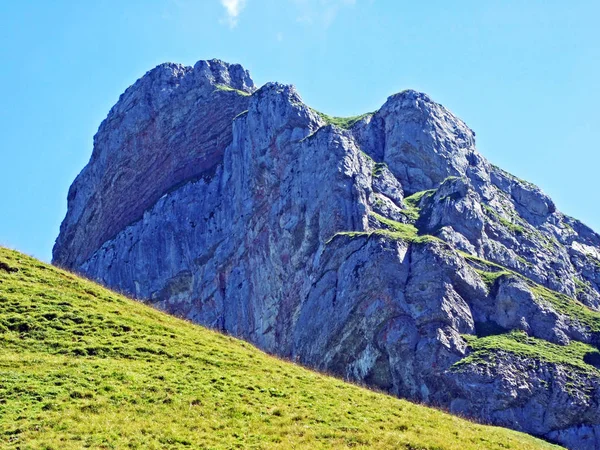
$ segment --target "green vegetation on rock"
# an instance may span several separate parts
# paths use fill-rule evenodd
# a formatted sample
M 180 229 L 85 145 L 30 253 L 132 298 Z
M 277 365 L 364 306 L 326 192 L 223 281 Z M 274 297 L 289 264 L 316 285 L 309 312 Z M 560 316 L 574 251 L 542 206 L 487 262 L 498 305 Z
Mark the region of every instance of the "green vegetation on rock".
M 493 361 L 495 356 L 501 352 L 510 353 L 519 357 L 535 361 L 541 361 L 554 364 L 565 365 L 575 369 L 600 375 L 600 370 L 586 362 L 590 355 L 596 355 L 600 358 L 600 352 L 592 346 L 574 340 L 568 345 L 559 345 L 540 339 L 529 336 L 524 331 L 511 331 L 513 332 L 482 337 L 478 337 L 471 335 L 463 335 L 472 351 L 469 355 L 456 363 L 454 367 L 459 368 L 464 365 L 473 364 L 487 364 Z
M 377 236 L 386 238 L 391 240 L 395 240 L 411 243 L 413 243 L 444 242 L 434 236 L 426 235 L 419 236 L 415 234 L 412 234 L 410 229 L 406 229 L 401 231 L 394 231 L 387 229 L 376 229 L 378 230 L 366 231 L 350 231 L 338 232 L 327 241 L 327 244 L 333 241 L 336 237 L 343 236 L 351 238 L 362 237 L 368 237 Z M 407 227 L 411 227 L 413 225 L 407 225 Z
M 405 215 L 408 219 L 415 223 L 419 220 L 421 213 L 421 208 L 418 206 L 423 198 L 433 195 L 436 191 L 435 189 L 429 190 L 421 191 L 404 198 L 404 202 L 407 208 L 400 212 Z
M 330 116 L 326 114 L 313 109 L 314 112 L 316 113 L 328 124 L 334 125 L 344 129 L 349 129 L 353 127 L 356 123 L 366 117 L 375 114 L 373 113 L 367 113 L 355 116 L 347 117 L 338 117 Z
M 517 276 L 521 276 L 521 275 L 501 265 L 492 262 L 482 258 L 476 256 L 463 251 L 457 250 L 460 255 L 468 261 L 475 264 L 479 268 L 484 267 L 490 271 L 494 272 L 501 271 L 506 271 Z
M 443 242 L 440 239 L 430 235 L 418 235 L 418 230 L 413 224 L 406 224 L 389 219 L 371 211 L 370 215 L 381 224 L 387 228 L 387 229 L 376 230 L 370 233 L 373 233 L 386 236 L 393 239 L 401 240 L 412 243 L 436 242 Z
M 246 96 L 250 96 L 251 94 L 247 92 L 233 88 L 229 86 L 222 84 L 215 84 L 215 88 L 219 91 L 234 92 L 240 95 Z
M 600 260 L 599 260 L 592 256 L 588 254 L 585 255 L 587 260 L 597 268 L 595 269 L 600 269 Z
M 399 211 L 402 214 L 410 221 L 414 223 L 415 223 L 419 220 L 420 216 L 420 212 L 419 208 L 416 208 L 408 206 L 407 208 Z
M 404 202 L 408 205 L 415 208 L 419 205 L 421 200 L 425 197 L 428 197 L 433 195 L 436 191 L 436 189 L 432 189 L 430 190 L 426 190 L 417 192 L 409 196 L 404 199 Z
M 323 448 L 474 449 L 535 449 L 556 447 L 529 436 L 502 428 L 478 425 L 448 414 L 364 389 L 266 355 L 249 344 L 172 317 L 110 291 L 84 279 L 11 250 L 0 249 L 0 442 L 5 449 L 36 449 L 125 448 L 154 449 L 203 448 Z
M 375 163 L 373 167 L 372 174 L 373 177 L 377 177 L 381 174 L 384 169 L 387 169 L 387 164 L 385 163 Z
M 558 311 L 578 321 L 585 326 L 592 332 L 600 332 L 600 313 L 589 308 L 577 300 L 560 293 L 551 290 L 533 282 L 527 279 L 527 282 L 532 292 L 538 299 L 542 299 L 548 302 Z
M 346 231 L 338 232 L 325 243 L 330 243 L 336 236 L 344 236 L 352 238 L 363 236 L 380 236 L 394 240 L 399 240 L 410 243 L 444 242 L 437 237 L 429 235 L 418 235 L 418 229 L 412 224 L 406 224 L 392 220 L 374 212 L 368 214 L 375 219 L 384 228 L 367 231 Z
M 369 215 L 375 219 L 378 222 L 386 227 L 390 230 L 396 232 L 405 234 L 407 240 L 414 238 L 418 233 L 417 229 L 414 225 L 410 224 L 406 224 L 392 220 L 374 212 L 370 212 Z
M 502 270 L 491 272 L 478 269 L 475 269 L 480 277 L 484 282 L 490 290 L 496 282 L 497 278 L 508 275 L 509 276 L 513 274 L 506 270 Z
M 575 299 L 547 288 L 520 274 L 500 265 L 469 254 L 464 252 L 458 252 L 468 261 L 475 263 L 475 270 L 490 289 L 500 276 L 511 276 L 516 277 L 524 281 L 535 297 L 539 300 L 545 301 L 551 305 L 557 312 L 563 314 L 587 327 L 590 332 L 600 332 L 600 313 L 591 309 L 582 303 Z
M 573 276 L 573 280 L 576 286 L 576 296 L 580 296 L 579 295 L 588 291 L 588 289 L 591 289 L 587 281 L 585 282 L 575 276 L 574 278 Z
M 504 218 L 490 206 L 486 204 L 482 204 L 483 208 L 487 215 L 494 218 L 502 225 L 514 234 L 518 234 L 520 235 L 525 232 L 525 228 L 522 226 Z
M 531 337 L 521 331 L 513 331 L 509 333 L 501 332 L 481 337 L 470 336 L 464 336 L 474 352 L 457 363 L 457 367 L 464 364 L 468 364 L 493 361 L 497 352 L 507 352 L 525 358 L 557 364 L 567 365 L 586 372 L 592 371 L 599 376 L 600 351 L 590 345 L 575 341 L 566 346 L 554 344 L 544 340 Z M 490 290 L 500 277 L 512 277 L 521 279 L 527 286 L 536 299 L 547 303 L 557 312 L 564 315 L 586 327 L 589 332 L 600 332 L 600 313 L 589 308 L 577 300 L 542 286 L 524 276 L 502 266 L 465 253 L 460 251 L 463 257 L 475 265 L 475 270 Z

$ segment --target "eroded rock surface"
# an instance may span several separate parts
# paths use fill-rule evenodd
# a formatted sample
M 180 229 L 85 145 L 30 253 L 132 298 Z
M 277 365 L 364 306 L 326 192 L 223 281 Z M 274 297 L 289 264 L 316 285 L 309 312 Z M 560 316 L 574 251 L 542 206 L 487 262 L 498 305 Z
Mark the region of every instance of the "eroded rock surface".
M 378 112 L 353 120 L 332 120 L 305 105 L 293 87 L 270 82 L 257 90 L 247 72 L 239 66 L 214 60 L 198 62 L 193 68 L 167 63 L 150 71 L 123 94 L 95 136 L 92 158 L 70 188 L 67 214 L 54 249 L 54 262 L 178 315 L 250 341 L 272 353 L 402 396 L 478 419 L 532 433 L 577 449 L 600 449 L 600 236 L 574 219 L 563 215 L 540 189 L 491 165 L 476 151 L 474 134 L 460 119 L 425 95 L 410 90 L 391 96 Z

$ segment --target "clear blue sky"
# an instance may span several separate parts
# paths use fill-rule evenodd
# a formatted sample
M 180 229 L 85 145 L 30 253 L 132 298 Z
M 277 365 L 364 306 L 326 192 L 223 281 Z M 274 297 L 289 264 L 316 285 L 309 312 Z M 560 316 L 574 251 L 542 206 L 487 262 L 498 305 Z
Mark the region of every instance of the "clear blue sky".
M 190 65 L 200 59 L 218 58 L 244 65 L 259 85 L 271 80 L 295 84 L 306 103 L 333 116 L 353 115 L 377 109 L 393 93 L 409 87 L 423 91 L 464 119 L 477 133 L 478 150 L 490 160 L 522 178 L 534 182 L 554 198 L 559 208 L 600 231 L 600 148 L 597 137 L 600 120 L 600 1 L 552 0 L 503 1 L 305 0 L 196 0 L 60 1 L 6 0 L 0 2 L 0 83 L 2 90 L 0 105 L 0 243 L 48 260 L 65 211 L 68 186 L 90 157 L 94 132 L 120 94 L 139 77 L 160 62 L 173 61 Z

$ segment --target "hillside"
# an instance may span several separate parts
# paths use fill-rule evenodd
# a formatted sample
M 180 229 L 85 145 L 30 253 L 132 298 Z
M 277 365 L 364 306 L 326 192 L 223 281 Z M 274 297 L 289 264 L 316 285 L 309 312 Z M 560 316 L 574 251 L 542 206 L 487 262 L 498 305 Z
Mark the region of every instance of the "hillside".
M 558 448 L 524 434 L 497 427 L 477 425 L 439 411 L 370 391 L 271 357 L 244 342 L 177 319 L 103 288 L 93 283 L 14 251 L 0 248 L 0 441 L 2 448 L 23 449 L 135 448 L 146 449 L 189 448 L 334 448 L 352 447 L 422 449 L 521 449 Z

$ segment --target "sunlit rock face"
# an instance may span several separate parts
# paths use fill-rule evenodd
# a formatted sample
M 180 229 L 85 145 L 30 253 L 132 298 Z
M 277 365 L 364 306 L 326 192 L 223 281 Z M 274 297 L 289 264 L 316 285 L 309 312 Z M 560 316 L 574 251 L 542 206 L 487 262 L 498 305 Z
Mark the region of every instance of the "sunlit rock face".
M 96 133 L 92 158 L 70 188 L 67 213 L 54 249 L 54 262 L 171 313 L 248 340 L 267 351 L 369 386 L 491 423 L 522 430 L 577 449 L 600 449 L 600 236 L 576 220 L 562 214 L 540 189 L 490 164 L 476 151 L 474 133 L 458 118 L 424 94 L 408 90 L 390 97 L 378 112 L 350 120 L 331 119 L 305 105 L 294 87 L 271 82 L 257 89 L 243 67 L 215 60 L 198 62 L 193 68 L 163 63 L 142 77 L 122 95 Z

